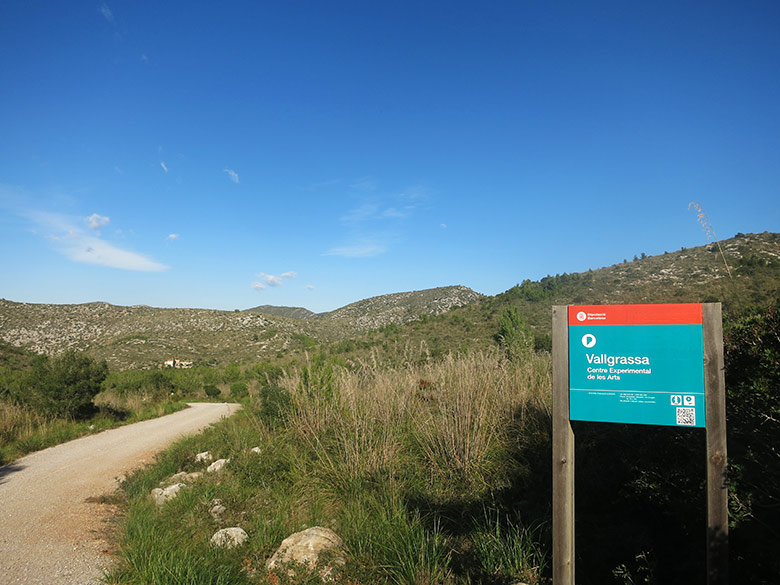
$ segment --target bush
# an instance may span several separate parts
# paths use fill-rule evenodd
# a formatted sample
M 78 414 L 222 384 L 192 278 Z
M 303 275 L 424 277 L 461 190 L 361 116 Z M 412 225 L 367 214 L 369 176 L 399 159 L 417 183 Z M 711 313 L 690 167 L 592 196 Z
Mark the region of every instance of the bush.
M 28 375 L 29 393 L 18 398 L 28 403 L 40 412 L 60 417 L 85 418 L 94 412 L 93 398 L 102 390 L 101 386 L 108 373 L 106 361 L 99 362 L 83 354 L 70 350 L 58 357 L 51 359 L 45 356 L 36 357 L 31 370 Z
M 230 385 L 230 393 L 232 397 L 238 399 L 243 398 L 248 396 L 248 388 L 246 384 L 242 382 L 236 382 Z
M 241 375 L 241 370 L 239 365 L 235 362 L 229 364 L 226 366 L 222 377 L 224 382 L 228 384 L 240 381 Z
M 215 398 L 219 396 L 221 392 L 219 388 L 212 384 L 204 385 L 204 391 L 207 396 L 211 398 Z
M 275 385 L 264 385 L 260 391 L 261 405 L 259 414 L 264 423 L 273 428 L 279 427 L 286 423 L 288 414 L 292 407 L 292 399 L 290 393 L 282 387 Z
M 732 548 L 738 551 L 732 572 L 740 575 L 740 582 L 753 583 L 773 582 L 780 573 L 780 559 L 776 553 L 780 548 L 780 535 L 776 529 L 780 524 L 780 427 L 780 298 L 767 308 L 749 312 L 729 321 L 725 329 L 725 355 L 727 398 L 727 415 L 730 497 L 731 536 Z

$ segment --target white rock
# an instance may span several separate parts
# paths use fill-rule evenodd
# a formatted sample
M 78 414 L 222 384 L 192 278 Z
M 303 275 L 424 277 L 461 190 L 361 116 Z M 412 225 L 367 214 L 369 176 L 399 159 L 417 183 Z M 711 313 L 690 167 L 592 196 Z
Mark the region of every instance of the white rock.
M 346 561 L 343 551 L 343 541 L 337 534 L 328 528 L 320 527 L 313 527 L 294 534 L 282 541 L 280 547 L 267 561 L 265 566 L 269 570 L 275 569 L 292 561 L 308 565 L 313 568 L 318 562 L 320 553 L 324 551 L 334 551 L 333 563 L 343 565 Z M 323 567 L 319 575 L 324 579 L 330 579 L 333 567 Z
M 194 472 L 190 473 L 184 472 L 179 472 L 164 480 L 160 482 L 160 486 L 172 485 L 176 483 L 193 483 L 203 475 L 201 472 Z
M 151 492 L 152 497 L 157 506 L 162 506 L 164 503 L 177 497 L 181 489 L 185 487 L 185 484 L 181 483 L 177 483 L 165 488 L 154 488 Z
M 222 500 L 218 499 L 212 500 L 209 512 L 213 519 L 218 522 L 221 520 L 221 517 L 227 509 L 223 504 Z
M 253 447 L 250 451 L 253 453 L 259 454 L 263 452 L 262 451 L 260 447 Z
M 160 485 L 168 485 L 176 483 L 182 482 L 187 474 L 186 472 L 179 472 L 164 480 L 160 482 Z
M 218 530 L 210 539 L 210 543 L 217 548 L 225 548 L 230 549 L 240 546 L 245 543 L 248 538 L 247 533 L 242 529 L 238 527 L 232 527 Z
M 209 462 L 213 461 L 213 457 L 208 450 L 204 452 L 202 452 L 195 455 L 195 461 L 198 462 Z
M 220 459 L 215 461 L 207 468 L 207 472 L 212 473 L 220 471 L 229 461 L 229 459 Z

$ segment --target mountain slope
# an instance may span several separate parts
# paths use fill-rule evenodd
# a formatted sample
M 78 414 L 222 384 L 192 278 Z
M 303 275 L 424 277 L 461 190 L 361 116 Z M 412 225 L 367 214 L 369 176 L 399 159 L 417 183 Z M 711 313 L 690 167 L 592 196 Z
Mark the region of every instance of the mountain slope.
M 582 304 L 694 302 L 722 301 L 725 315 L 750 306 L 763 304 L 780 294 L 780 233 L 757 234 L 739 234 L 731 239 L 698 247 L 646 257 L 580 273 L 547 276 L 538 281 L 526 280 L 504 292 L 437 316 L 426 317 L 401 327 L 385 328 L 357 336 L 354 342 L 334 344 L 331 350 L 352 361 L 364 360 L 372 356 L 392 361 L 408 361 L 410 349 L 434 356 L 451 351 L 494 347 L 500 314 L 514 307 L 532 327 L 538 348 L 550 348 L 551 310 L 553 305 Z
M 539 347 L 548 345 L 552 304 L 582 304 L 721 301 L 726 313 L 767 301 L 780 293 L 780 233 L 740 234 L 729 240 L 625 262 L 580 273 L 548 276 L 538 281 L 527 280 L 494 297 L 484 297 L 467 288 L 459 286 L 385 295 L 360 301 L 310 319 L 303 320 L 248 311 L 234 312 L 193 309 L 159 309 L 141 306 L 119 307 L 104 303 L 77 305 L 38 305 L 0 300 L 0 341 L 40 353 L 55 354 L 69 348 L 82 350 L 97 358 L 105 358 L 113 368 L 155 367 L 170 358 L 207 363 L 257 360 L 290 356 L 325 342 L 325 350 L 361 359 L 371 352 L 383 353 L 390 359 L 403 359 L 409 348 L 423 348 L 432 355 L 448 351 L 493 346 L 499 315 L 509 307 L 516 307 L 534 329 Z
M 356 331 L 374 329 L 389 324 L 399 324 L 417 320 L 422 315 L 438 315 L 457 307 L 464 306 L 479 300 L 484 296 L 464 286 L 449 286 L 417 291 L 388 294 L 359 301 L 320 316 L 323 321 L 339 322 L 346 324 Z
M 262 305 L 245 310 L 248 312 L 253 312 L 268 315 L 300 320 L 306 321 L 318 318 L 319 315 L 305 308 L 299 307 L 294 307 L 267 305 Z
M 67 349 L 86 351 L 94 357 L 107 360 L 110 366 L 121 369 L 154 367 L 171 358 L 204 363 L 224 363 L 232 361 L 259 360 L 309 348 L 319 340 L 337 340 L 373 326 L 403 322 L 445 310 L 450 306 L 463 304 L 480 296 L 464 286 L 389 295 L 350 305 L 347 311 L 319 319 L 299 320 L 249 311 L 235 312 L 198 309 L 162 309 L 145 306 L 122 307 L 100 302 L 77 305 L 31 304 L 0 300 L 0 341 L 43 354 L 57 354 Z M 386 310 L 370 314 L 366 312 L 380 307 Z

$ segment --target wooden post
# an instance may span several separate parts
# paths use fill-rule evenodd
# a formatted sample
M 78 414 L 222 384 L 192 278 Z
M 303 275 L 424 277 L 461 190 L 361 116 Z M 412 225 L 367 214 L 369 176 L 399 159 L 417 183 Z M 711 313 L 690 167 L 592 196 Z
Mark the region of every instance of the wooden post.
M 707 465 L 707 505 L 708 509 L 707 556 L 707 585 L 728 585 L 728 492 L 726 480 L 727 458 L 724 362 L 721 303 L 703 303 L 703 313 L 704 370 L 706 401 Z
M 575 564 L 574 497 L 574 436 L 569 417 L 568 306 L 553 306 L 553 414 L 553 543 L 553 585 L 575 585 Z

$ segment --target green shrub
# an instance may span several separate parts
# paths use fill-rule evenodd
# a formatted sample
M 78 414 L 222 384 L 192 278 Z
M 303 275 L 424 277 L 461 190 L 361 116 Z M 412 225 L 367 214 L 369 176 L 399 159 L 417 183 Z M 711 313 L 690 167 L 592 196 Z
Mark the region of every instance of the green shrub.
M 212 384 L 208 384 L 204 386 L 204 391 L 207 396 L 211 398 L 215 398 L 219 396 L 221 392 L 219 388 Z
M 277 385 L 266 385 L 261 388 L 260 393 L 261 404 L 260 409 L 260 416 L 264 423 L 273 428 L 283 425 L 287 421 L 287 417 L 292 405 L 292 400 L 288 391 Z
M 248 388 L 246 384 L 242 382 L 236 382 L 230 385 L 230 393 L 231 397 L 238 399 L 243 398 L 248 396 Z
M 533 351 L 534 345 L 534 337 L 530 327 L 523 316 L 519 312 L 515 307 L 509 307 L 499 316 L 499 329 L 494 338 L 504 350 L 507 358 L 514 359 L 526 356 Z
M 43 413 L 60 417 L 85 418 L 94 412 L 93 398 L 102 390 L 102 383 L 109 372 L 105 360 L 99 363 L 83 354 L 70 350 L 60 356 L 50 359 L 44 355 L 36 357 L 27 378 L 29 389 L 27 394 L 17 397 Z
M 740 551 L 732 571 L 740 575 L 740 582 L 750 583 L 771 582 L 780 574 L 780 559 L 776 553 L 780 548 L 780 535 L 776 529 L 780 524 L 780 402 L 780 298 L 768 308 L 750 311 L 729 321 L 725 328 L 725 355 L 727 398 L 727 421 L 729 466 L 731 534 L 732 549 Z
M 227 365 L 224 370 L 222 378 L 224 383 L 228 384 L 240 381 L 241 375 L 241 370 L 239 364 L 234 362 Z
M 251 369 L 252 373 L 262 385 L 275 384 L 283 374 L 282 368 L 267 361 L 264 361 L 257 364 Z

